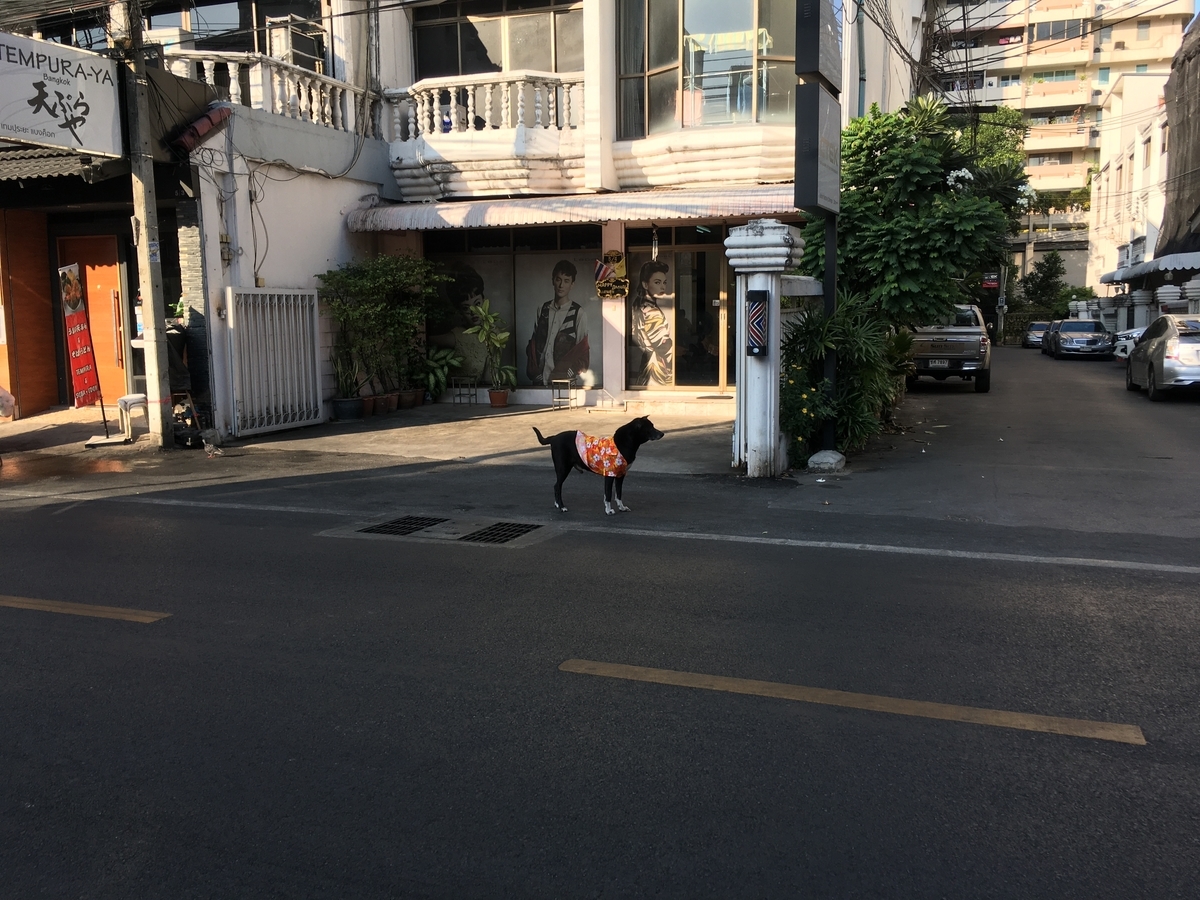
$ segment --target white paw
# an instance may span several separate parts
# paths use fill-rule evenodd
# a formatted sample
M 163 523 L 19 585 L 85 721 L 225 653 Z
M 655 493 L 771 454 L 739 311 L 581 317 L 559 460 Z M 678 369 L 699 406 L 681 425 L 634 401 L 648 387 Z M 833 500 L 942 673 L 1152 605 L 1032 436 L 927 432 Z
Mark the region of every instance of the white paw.
M 627 512 L 631 511 L 631 508 L 621 503 L 619 501 L 617 507 L 620 512 Z
M 617 512 L 612 507 L 606 504 L 605 511 L 606 515 L 613 515 Z

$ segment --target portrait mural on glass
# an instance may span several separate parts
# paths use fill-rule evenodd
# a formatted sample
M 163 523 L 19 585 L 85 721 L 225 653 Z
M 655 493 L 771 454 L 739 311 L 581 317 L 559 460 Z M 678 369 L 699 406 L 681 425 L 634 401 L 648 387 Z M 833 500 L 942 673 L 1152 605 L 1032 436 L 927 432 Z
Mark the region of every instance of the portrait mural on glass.
M 649 253 L 631 253 L 629 272 L 637 274 L 631 285 L 627 305 L 629 318 L 627 348 L 628 386 L 632 388 L 666 386 L 675 384 L 674 309 L 674 277 L 670 261 L 674 254 L 660 254 L 658 259 L 651 259 Z
M 570 380 L 576 386 L 591 388 L 602 384 L 601 311 L 592 275 L 595 264 L 594 256 L 533 254 L 517 256 L 515 265 L 517 306 L 516 333 L 519 341 L 518 385 L 548 388 L 554 380 Z
M 506 323 L 513 323 L 512 282 L 512 258 L 508 256 L 469 255 L 442 260 L 443 271 L 451 279 L 440 288 L 446 301 L 442 317 L 428 322 L 427 341 L 430 346 L 453 348 L 464 361 L 451 374 L 455 376 L 482 378 L 487 350 L 473 334 L 467 334 L 466 330 L 478 322 L 469 310 L 488 298 L 492 310 L 500 313 Z M 503 362 L 510 365 L 513 343 L 511 341 Z

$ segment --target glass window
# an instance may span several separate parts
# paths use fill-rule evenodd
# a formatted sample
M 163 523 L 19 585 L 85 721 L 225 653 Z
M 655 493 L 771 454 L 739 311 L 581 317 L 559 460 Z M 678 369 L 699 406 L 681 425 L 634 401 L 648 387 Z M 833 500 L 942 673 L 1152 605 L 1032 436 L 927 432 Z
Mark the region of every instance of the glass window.
M 1143 141 L 1142 150 L 1143 148 L 1142 161 L 1143 168 L 1149 168 L 1151 157 L 1151 139 L 1148 138 Z
M 1112 26 L 1103 26 L 1100 31 L 1100 44 L 1106 44 L 1112 42 Z
M 544 14 L 515 16 L 508 19 L 508 67 L 509 71 L 522 70 L 550 71 L 553 67 L 550 35 L 551 29 L 551 14 Z
M 1105 84 L 1109 83 L 1110 77 L 1110 67 L 1101 67 L 1098 71 L 1098 83 Z
M 455 23 L 422 27 L 415 30 L 418 80 L 422 79 L 460 75 L 458 51 L 458 27 Z
M 465 22 L 459 26 L 461 65 L 461 74 L 472 74 L 503 71 L 503 43 L 501 19 L 478 19 Z
M 1135 73 L 1140 74 L 1148 72 L 1148 64 L 1138 64 L 1135 68 Z
M 583 30 L 583 9 L 577 9 L 568 11 L 555 13 L 555 72 L 582 72 L 584 67 Z
M 1137 24 L 1137 41 L 1144 41 L 1149 40 L 1150 34 L 1150 21 L 1139 21 Z
M 618 69 L 623 81 L 620 86 L 619 137 L 628 139 L 682 127 L 714 126 L 755 121 L 784 124 L 794 121 L 793 92 L 794 84 L 795 0 L 620 0 Z
M 648 0 L 648 67 L 652 70 L 677 63 L 679 47 L 679 12 L 677 0 Z

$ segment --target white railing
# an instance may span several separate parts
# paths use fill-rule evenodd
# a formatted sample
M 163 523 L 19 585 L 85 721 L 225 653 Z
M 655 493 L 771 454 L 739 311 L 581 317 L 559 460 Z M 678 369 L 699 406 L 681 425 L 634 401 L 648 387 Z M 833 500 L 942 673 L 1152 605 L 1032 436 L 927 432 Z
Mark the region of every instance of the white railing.
M 583 73 L 559 74 L 528 70 L 421 80 L 408 88 L 384 91 L 384 97 L 392 106 L 392 140 L 413 140 L 425 134 L 512 129 L 519 127 L 564 130 L 579 127 L 583 120 Z
M 233 104 L 242 105 L 345 132 L 362 132 L 372 137 L 381 137 L 379 117 L 382 103 L 375 94 L 358 87 L 263 54 L 170 49 L 164 53 L 169 70 L 180 77 L 202 81 L 216 90 L 219 95 Z
M 322 421 L 322 407 L 318 297 L 316 291 L 296 289 L 263 289 L 226 287 L 226 294 L 233 411 L 232 434 L 239 436 L 282 430 Z

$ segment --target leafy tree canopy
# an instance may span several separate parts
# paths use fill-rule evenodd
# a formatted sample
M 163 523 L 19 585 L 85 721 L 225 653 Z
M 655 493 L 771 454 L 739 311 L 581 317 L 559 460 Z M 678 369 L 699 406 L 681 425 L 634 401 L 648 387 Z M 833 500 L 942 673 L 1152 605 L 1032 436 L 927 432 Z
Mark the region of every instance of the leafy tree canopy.
M 979 116 L 977 125 L 972 118 L 960 118 L 956 123 L 956 142 L 961 152 L 972 157 L 980 167 L 991 167 L 1015 164 L 1022 167 L 1025 163 L 1024 138 L 1026 125 L 1021 110 L 1000 106 L 996 111 Z
M 1064 262 L 1058 251 L 1051 251 L 1033 263 L 1025 277 L 1020 280 L 1020 291 L 1022 299 L 1027 303 L 1048 308 L 1054 305 L 1060 294 L 1066 286 L 1063 280 L 1066 271 Z
M 861 292 L 893 324 L 915 325 L 928 323 L 965 298 L 961 279 L 986 268 L 995 269 L 1006 262 L 1008 233 L 1016 230 L 1016 219 L 1028 207 L 1030 193 L 1021 163 L 1013 161 L 984 166 L 964 150 L 940 100 L 917 98 L 902 112 L 884 115 L 874 105 L 868 116 L 853 120 L 841 136 L 842 187 L 838 242 L 840 287 L 852 292 Z M 814 221 L 805 229 L 806 251 L 802 267 L 808 274 L 820 275 L 824 262 L 824 222 Z

